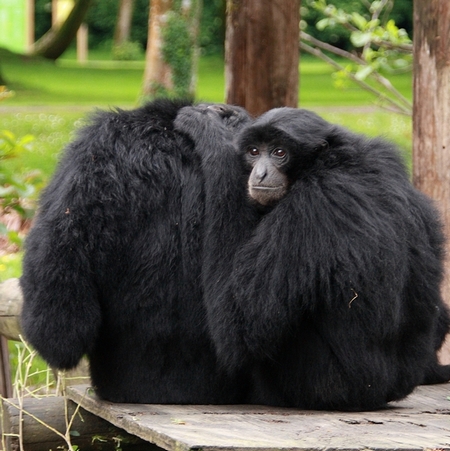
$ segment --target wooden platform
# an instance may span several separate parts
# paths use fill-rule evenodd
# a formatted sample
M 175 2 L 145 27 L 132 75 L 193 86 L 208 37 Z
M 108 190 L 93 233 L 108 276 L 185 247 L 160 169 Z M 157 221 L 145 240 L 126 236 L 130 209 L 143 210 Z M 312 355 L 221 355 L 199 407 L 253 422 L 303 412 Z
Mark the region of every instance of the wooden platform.
M 86 386 L 69 387 L 69 397 L 87 410 L 121 428 L 168 451 L 200 450 L 204 451 L 229 450 L 257 451 L 264 450 L 325 450 L 329 451 L 376 450 L 450 450 L 450 384 L 420 387 L 404 401 L 394 404 L 388 409 L 375 412 L 352 413 L 308 411 L 258 406 L 198 406 L 115 404 L 98 400 Z

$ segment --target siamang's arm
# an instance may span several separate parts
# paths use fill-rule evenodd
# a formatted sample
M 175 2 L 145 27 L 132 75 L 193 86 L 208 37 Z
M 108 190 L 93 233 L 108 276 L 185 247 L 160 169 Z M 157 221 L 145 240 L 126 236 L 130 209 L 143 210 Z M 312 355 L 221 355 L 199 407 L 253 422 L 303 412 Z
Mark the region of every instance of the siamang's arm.
M 197 106 L 184 108 L 179 112 L 174 126 L 194 139 L 196 151 L 202 156 L 202 167 L 205 179 L 205 229 L 203 263 L 203 271 L 204 293 L 210 329 L 220 356 L 225 361 L 247 353 L 242 334 L 246 326 L 244 317 L 235 301 L 233 291 L 233 262 L 236 252 L 249 238 L 260 215 L 248 201 L 246 187 L 247 180 L 242 161 L 239 157 L 233 142 L 237 131 L 249 119 L 245 117 L 241 124 L 234 124 L 233 128 L 227 127 L 226 119 L 216 107 Z M 231 366 L 242 362 L 229 362 Z
M 221 274 L 225 267 L 229 268 L 230 262 L 237 248 L 251 232 L 252 225 L 258 216 L 255 209 L 249 205 L 246 192 L 246 178 L 242 161 L 238 156 L 233 141 L 238 130 L 249 121 L 249 117 L 236 107 L 224 105 L 200 105 L 181 109 L 175 121 L 175 128 L 187 134 L 194 140 L 196 150 L 202 157 L 202 167 L 205 177 L 205 191 L 206 195 L 205 216 L 205 278 L 207 283 L 211 274 Z M 231 111 L 240 116 L 231 123 L 227 114 Z
M 117 180 L 110 179 L 106 174 L 111 171 L 111 163 L 102 158 L 103 143 L 100 137 L 99 124 L 85 129 L 81 137 L 69 145 L 53 179 L 42 195 L 36 221 L 26 241 L 26 247 L 21 285 L 24 296 L 22 323 L 25 336 L 50 365 L 62 369 L 74 367 L 82 356 L 90 350 L 95 341 L 101 321 L 100 306 L 94 272 L 99 269 L 93 259 L 94 253 L 99 254 L 101 245 L 107 238 L 107 223 L 113 219 L 105 215 L 106 209 L 114 211 L 115 207 L 111 201 L 116 191 L 121 189 Z M 111 139 L 105 133 L 102 139 Z

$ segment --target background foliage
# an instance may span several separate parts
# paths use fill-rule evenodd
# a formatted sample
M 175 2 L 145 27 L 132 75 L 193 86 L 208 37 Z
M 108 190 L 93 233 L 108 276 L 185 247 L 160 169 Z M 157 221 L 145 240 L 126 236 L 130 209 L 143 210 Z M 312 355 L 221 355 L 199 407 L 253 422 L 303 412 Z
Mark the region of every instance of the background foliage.
M 325 18 L 324 14 L 311 6 L 311 0 L 303 0 L 302 3 L 301 17 L 304 25 L 304 29 L 307 33 L 316 38 L 340 48 L 348 50 L 352 48 L 350 40 L 350 31 L 342 27 L 330 27 L 320 30 L 316 26 L 317 22 Z M 386 9 L 385 14 L 388 14 L 389 18 L 394 20 L 398 28 L 404 28 L 407 32 L 409 36 L 412 36 L 412 22 L 413 0 L 392 0 Z M 371 2 L 364 0 L 328 0 L 332 4 L 338 9 L 342 9 L 348 12 L 355 12 L 363 15 L 367 15 L 368 7 Z M 383 21 L 387 17 L 382 17 Z
M 119 4 L 119 0 L 94 0 L 92 5 L 87 14 L 86 22 L 89 27 L 89 48 L 94 49 L 111 49 Z M 225 0 L 209 0 L 203 2 L 200 36 L 200 44 L 204 54 L 222 53 L 225 33 Z M 149 0 L 135 0 L 130 40 L 139 44 L 142 50 L 146 48 L 147 36 L 149 5 Z M 35 36 L 37 40 L 51 27 L 51 2 L 47 0 L 36 0 L 35 13 L 36 20 L 35 29 Z
M 93 4 L 90 9 L 86 21 L 89 27 L 89 48 L 110 47 L 114 31 L 118 9 L 118 0 L 94 0 Z M 209 0 L 203 2 L 200 36 L 200 44 L 204 54 L 222 53 L 225 31 L 225 0 Z M 344 29 L 339 28 L 320 31 L 315 27 L 316 22 L 325 16 L 310 6 L 308 0 L 302 0 L 302 19 L 306 25 L 305 31 L 315 37 L 345 49 L 349 49 L 349 32 Z M 135 0 L 131 36 L 131 40 L 137 42 L 145 49 L 147 38 L 147 33 L 149 6 L 149 0 Z M 404 28 L 412 37 L 412 14 L 413 0 L 396 0 L 391 2 L 387 12 L 399 28 Z M 51 2 L 47 0 L 36 0 L 36 38 L 40 37 L 51 27 Z M 367 11 L 367 0 L 334 0 L 329 3 L 332 3 L 338 8 L 356 12 L 363 13 Z

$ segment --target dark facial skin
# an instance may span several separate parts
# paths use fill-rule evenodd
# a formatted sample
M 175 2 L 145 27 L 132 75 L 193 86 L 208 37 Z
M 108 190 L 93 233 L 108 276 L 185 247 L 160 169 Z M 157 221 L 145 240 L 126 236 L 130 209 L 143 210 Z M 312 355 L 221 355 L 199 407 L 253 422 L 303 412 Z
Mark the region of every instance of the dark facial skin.
M 282 171 L 289 160 L 289 155 L 288 150 L 273 143 L 264 143 L 248 147 L 245 156 L 248 165 L 252 168 L 248 183 L 248 191 L 251 198 L 260 204 L 266 206 L 272 205 L 281 199 L 287 192 L 289 184 L 288 176 Z

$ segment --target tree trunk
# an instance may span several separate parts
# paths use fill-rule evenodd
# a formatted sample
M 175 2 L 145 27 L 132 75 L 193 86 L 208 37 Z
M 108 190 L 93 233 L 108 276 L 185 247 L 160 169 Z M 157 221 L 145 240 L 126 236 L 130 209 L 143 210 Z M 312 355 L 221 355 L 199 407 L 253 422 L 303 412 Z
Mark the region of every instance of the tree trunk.
M 55 60 L 63 54 L 74 38 L 83 20 L 92 1 L 93 0 L 77 0 L 72 10 L 65 21 L 61 24 L 56 24 L 35 43 L 31 51 L 31 55 L 40 56 L 50 59 Z
M 435 200 L 443 216 L 446 237 L 450 237 L 450 55 L 450 0 L 414 0 L 414 96 L 413 119 L 413 181 L 416 186 Z M 442 292 L 444 298 L 450 307 L 450 253 L 446 262 L 446 272 Z M 450 363 L 450 343 L 447 339 L 447 345 L 441 355 L 443 362 Z M 447 244 L 447 254 L 450 249 Z
M 170 65 L 164 61 L 161 49 L 163 45 L 162 32 L 167 15 L 170 10 L 172 4 L 172 0 L 150 0 L 149 19 L 147 47 L 146 54 L 146 63 L 144 75 L 143 91 L 143 95 L 152 97 L 156 95 L 159 87 L 163 87 L 168 90 L 172 89 Z
M 130 40 L 130 35 L 134 2 L 134 0 L 121 0 L 119 7 L 118 14 L 114 36 L 114 45 L 119 46 L 125 42 Z
M 181 2 L 174 2 L 170 0 L 151 0 L 150 5 L 148 41 L 146 55 L 146 64 L 142 92 L 144 97 L 151 98 L 160 95 L 169 96 L 190 97 L 194 96 L 198 51 L 198 34 L 201 5 L 201 0 L 185 0 Z
M 258 115 L 272 108 L 284 106 L 297 107 L 298 103 L 299 65 L 299 38 L 300 0 L 227 0 L 227 22 L 225 52 L 226 76 L 226 103 L 244 106 L 252 115 Z

